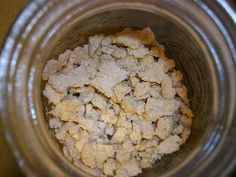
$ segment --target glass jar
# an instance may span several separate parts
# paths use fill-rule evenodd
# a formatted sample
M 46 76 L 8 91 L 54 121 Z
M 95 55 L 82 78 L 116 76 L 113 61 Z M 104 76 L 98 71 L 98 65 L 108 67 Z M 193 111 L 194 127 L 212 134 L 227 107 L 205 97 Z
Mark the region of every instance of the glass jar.
M 47 124 L 47 105 L 42 95 L 43 85 L 41 74 L 47 59 L 57 56 L 68 48 L 73 48 L 86 42 L 88 36 L 97 33 L 110 33 L 118 31 L 125 27 L 139 28 L 150 27 L 156 35 L 158 40 L 166 47 L 167 55 L 175 59 L 178 69 L 184 73 L 184 82 L 188 86 L 191 105 L 195 115 L 191 135 L 189 139 L 179 152 L 165 157 L 152 168 L 145 170 L 140 176 L 150 177 L 154 176 L 171 177 L 198 177 L 202 176 L 215 177 L 226 176 L 233 168 L 236 162 L 236 142 L 235 138 L 236 132 L 236 107 L 235 103 L 236 89 L 236 47 L 236 33 L 235 29 L 236 19 L 235 11 L 229 3 L 223 0 L 212 3 L 206 0 L 190 1 L 140 0 L 98 0 L 94 1 L 80 0 L 53 0 L 49 1 L 43 0 L 33 1 L 26 7 L 13 26 L 1 54 L 0 65 L 1 93 L 0 97 L 1 117 L 4 126 L 5 134 L 19 165 L 28 176 L 52 177 L 81 176 L 91 176 L 78 167 L 73 166 L 70 162 L 65 159 L 59 146 L 50 134 Z

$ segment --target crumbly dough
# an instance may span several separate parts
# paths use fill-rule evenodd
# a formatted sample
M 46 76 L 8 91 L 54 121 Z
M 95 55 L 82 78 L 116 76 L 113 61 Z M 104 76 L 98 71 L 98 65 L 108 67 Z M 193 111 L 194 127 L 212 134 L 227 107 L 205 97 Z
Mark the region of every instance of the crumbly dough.
M 154 163 L 165 155 L 173 153 L 179 150 L 180 146 L 185 143 L 190 134 L 192 122 L 193 114 L 189 106 L 189 101 L 186 87 L 182 82 L 183 77 L 181 72 L 175 69 L 175 61 L 166 57 L 164 47 L 156 41 L 153 32 L 148 28 L 140 30 L 133 30 L 128 28 L 118 33 L 105 36 L 101 34 L 88 37 L 88 44 L 78 47 L 73 50 L 67 50 L 56 59 L 52 59 L 48 61 L 43 71 L 42 78 L 46 83 L 43 93 L 51 107 L 50 113 L 52 117 L 49 121 L 49 127 L 54 130 L 56 139 L 61 143 L 63 152 L 66 158 L 79 168 L 92 175 L 105 177 L 109 176 L 124 177 L 128 177 L 135 176 L 142 172 L 142 168 L 151 168 Z

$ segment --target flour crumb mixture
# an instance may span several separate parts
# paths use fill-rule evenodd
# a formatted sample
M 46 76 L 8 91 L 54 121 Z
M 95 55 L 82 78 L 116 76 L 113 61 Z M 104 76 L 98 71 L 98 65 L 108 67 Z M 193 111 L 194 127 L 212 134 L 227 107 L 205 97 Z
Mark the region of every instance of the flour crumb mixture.
M 177 152 L 190 135 L 190 130 L 193 114 L 190 108 L 186 87 L 182 82 L 182 73 L 175 69 L 175 64 L 174 60 L 167 58 L 163 46 L 157 42 L 153 33 L 149 28 L 138 30 L 134 30 L 127 28 L 120 32 L 106 36 L 101 34 L 88 37 L 88 43 L 73 50 L 67 50 L 63 53 L 59 55 L 58 59 L 50 59 L 47 63 L 42 74 L 42 79 L 47 82 L 43 93 L 51 106 L 50 113 L 52 116 L 49 121 L 49 126 L 55 133 L 55 137 L 63 147 L 63 152 L 66 158 L 79 168 L 95 176 L 107 176 L 126 177 L 135 176 L 142 172 L 143 168 L 151 168 L 156 161 L 160 159 L 165 155 Z

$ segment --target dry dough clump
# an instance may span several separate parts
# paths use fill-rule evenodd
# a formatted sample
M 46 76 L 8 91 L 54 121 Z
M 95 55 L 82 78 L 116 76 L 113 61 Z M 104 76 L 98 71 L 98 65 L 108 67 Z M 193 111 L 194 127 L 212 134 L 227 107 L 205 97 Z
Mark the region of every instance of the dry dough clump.
M 182 75 L 180 71 L 175 70 L 175 62 L 165 56 L 164 47 L 156 41 L 153 32 L 148 28 L 141 30 L 134 30 L 127 28 L 120 32 L 113 35 L 100 35 L 90 36 L 86 45 L 77 48 L 73 50 L 67 50 L 56 59 L 52 59 L 47 62 L 41 78 L 47 82 L 43 93 L 51 106 L 50 114 L 53 116 L 49 121 L 49 127 L 54 130 L 56 139 L 62 144 L 64 156 L 77 167 L 94 176 L 107 176 L 126 177 L 135 176 L 142 172 L 142 168 L 151 168 L 154 163 L 164 155 L 173 153 L 179 150 L 180 146 L 184 144 L 190 134 L 193 114 L 189 106 L 189 101 L 187 95 L 187 89 L 182 82 Z

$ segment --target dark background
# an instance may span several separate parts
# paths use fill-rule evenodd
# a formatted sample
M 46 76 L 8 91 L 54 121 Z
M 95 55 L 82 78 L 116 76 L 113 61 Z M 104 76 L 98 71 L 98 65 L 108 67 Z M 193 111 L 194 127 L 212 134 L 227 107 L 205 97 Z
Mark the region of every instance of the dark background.
M 2 46 L 5 38 L 10 27 L 17 15 L 22 9 L 29 1 L 27 0 L 0 0 L 0 49 Z M 0 177 L 24 177 L 23 173 L 21 171 L 17 165 L 15 160 L 9 148 L 4 139 L 1 122 L 0 123 Z M 236 170 L 234 173 L 229 176 L 231 177 L 236 177 Z M 235 6 L 236 2 L 236 0 L 231 0 L 233 1 L 229 1 Z

